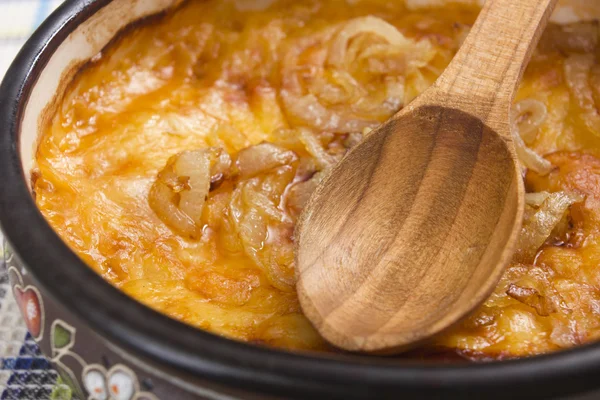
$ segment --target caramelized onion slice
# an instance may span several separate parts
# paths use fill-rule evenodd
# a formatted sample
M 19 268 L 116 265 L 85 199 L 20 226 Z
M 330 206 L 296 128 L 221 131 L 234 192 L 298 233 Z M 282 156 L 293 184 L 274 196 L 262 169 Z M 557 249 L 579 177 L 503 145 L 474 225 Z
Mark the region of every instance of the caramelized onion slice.
M 202 151 L 188 151 L 180 154 L 173 165 L 173 169 L 178 178 L 187 178 L 184 189 L 179 192 L 179 208 L 197 224 L 199 224 L 205 200 L 210 188 L 210 153 Z
M 366 128 L 372 128 L 395 113 L 406 103 L 406 76 L 415 74 L 418 68 L 423 67 L 433 55 L 431 43 L 426 40 L 416 41 L 407 38 L 392 25 L 379 18 L 369 16 L 356 18 L 344 24 L 340 29 L 324 30 L 318 34 L 303 38 L 291 47 L 282 60 L 282 88 L 280 94 L 286 112 L 292 124 L 330 132 L 341 133 L 361 132 Z M 358 62 L 362 74 L 352 75 Z
M 380 18 L 372 16 L 367 16 L 354 19 L 348 22 L 336 36 L 331 45 L 328 59 L 328 63 L 333 66 L 340 67 L 346 62 L 346 53 L 349 41 L 354 37 L 360 34 L 369 33 L 376 35 L 384 39 L 391 45 L 399 49 L 404 49 L 408 50 L 414 48 L 414 42 L 408 39 L 394 26 Z
M 571 94 L 574 101 L 581 110 L 581 120 L 586 127 L 595 135 L 600 136 L 600 115 L 594 100 L 594 93 L 590 83 L 592 67 L 595 65 L 595 56 L 592 54 L 574 54 L 565 60 L 564 67 L 565 78 Z
M 252 177 L 260 173 L 283 165 L 290 164 L 298 159 L 296 155 L 293 151 L 284 149 L 276 145 L 265 142 L 260 144 L 249 147 L 242 150 L 238 153 L 236 164 L 240 174 L 244 178 Z
M 342 70 L 327 71 L 322 75 L 318 75 L 310 81 L 309 92 L 315 95 L 324 105 L 343 105 L 352 104 L 368 94 L 366 90 L 359 84 L 349 72 Z
M 509 296 L 535 309 L 538 315 L 543 316 L 548 316 L 553 313 L 557 312 L 557 307 L 548 297 L 541 295 L 535 288 L 521 287 L 511 283 L 506 292 Z
M 570 206 L 583 200 L 581 196 L 564 192 L 557 192 L 549 194 L 539 207 L 537 211 L 524 220 L 518 244 L 518 250 L 515 255 L 515 259 L 520 262 L 527 263 L 532 262 L 539 249 L 550 236 L 552 232 L 565 216 Z M 546 196 L 542 193 L 537 200 L 540 200 L 541 196 Z
M 215 176 L 223 176 L 228 175 L 231 162 L 228 154 L 221 149 L 215 148 L 207 148 L 202 150 L 182 152 L 170 158 L 163 169 L 159 173 L 149 193 L 149 206 L 164 223 L 181 235 L 192 238 L 197 238 L 200 233 L 201 225 L 200 221 L 204 205 L 209 192 L 211 183 Z
M 311 127 L 316 129 L 341 133 L 359 132 L 366 128 L 373 127 L 379 124 L 376 121 L 362 120 L 353 116 L 348 116 L 343 113 L 328 109 L 320 103 L 316 96 L 312 94 L 300 95 L 288 90 L 282 90 L 281 95 L 282 99 L 287 111 L 299 124 Z
M 241 241 L 244 253 L 266 274 L 270 284 L 282 291 L 293 291 L 294 277 L 293 254 L 293 244 L 291 240 L 292 229 L 287 229 L 282 213 L 265 194 L 254 189 L 260 178 L 251 178 L 240 183 L 233 193 L 229 208 L 233 221 L 233 227 Z
M 300 140 L 304 145 L 309 153 L 315 158 L 318 167 L 322 170 L 330 167 L 334 165 L 338 160 L 337 158 L 327 153 L 320 142 L 318 138 L 312 130 L 306 129 L 299 129 L 299 136 Z
M 183 236 L 194 238 L 198 236 L 198 232 L 197 227 L 193 220 L 180 209 L 176 204 L 177 200 L 175 194 L 169 186 L 161 180 L 157 180 L 152 186 L 149 193 L 149 204 L 151 208 L 164 223 L 179 234 Z
M 525 99 L 515 104 L 512 110 L 512 132 L 516 151 L 518 158 L 524 167 L 528 168 L 542 175 L 548 174 L 552 168 L 552 164 L 527 146 L 525 142 L 531 143 L 535 139 L 538 129 L 546 120 L 548 113 L 546 106 L 540 101 L 532 99 Z
M 519 123 L 519 118 L 521 107 L 518 107 L 519 102 L 513 110 L 511 117 L 511 128 L 513 140 L 518 158 L 524 167 L 531 169 L 541 175 L 547 175 L 552 169 L 552 164 L 527 146 L 524 141 L 520 131 L 521 126 Z M 547 113 L 542 117 L 545 120 Z M 540 115 L 537 120 L 542 119 Z M 539 105 L 537 107 L 540 113 Z M 533 103 L 529 103 L 530 107 Z
M 526 143 L 530 144 L 535 140 L 538 130 L 545 121 L 548 115 L 547 107 L 543 102 L 533 99 L 525 99 L 515 104 L 512 109 L 513 115 L 512 117 L 518 127 L 520 135 L 524 141 Z
M 550 195 L 550 193 L 546 192 L 536 192 L 534 193 L 526 193 L 525 196 L 525 201 L 526 205 L 538 208 L 539 207 L 544 203 Z
M 536 172 L 541 175 L 547 175 L 552 169 L 552 164 L 534 151 L 527 147 L 520 135 L 518 129 L 514 128 L 512 130 L 514 144 L 519 161 L 523 164 L 523 166 Z
M 278 222 L 282 222 L 286 220 L 286 216 L 269 198 L 266 193 L 260 190 L 260 188 L 252 184 L 254 182 L 246 182 L 248 183 L 242 186 L 242 199 L 245 204 L 256 209 L 264 216 Z

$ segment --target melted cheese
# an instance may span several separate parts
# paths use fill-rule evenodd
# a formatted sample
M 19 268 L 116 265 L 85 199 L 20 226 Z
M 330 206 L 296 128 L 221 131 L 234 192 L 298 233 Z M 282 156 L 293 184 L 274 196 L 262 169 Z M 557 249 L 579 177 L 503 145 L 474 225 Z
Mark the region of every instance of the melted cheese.
M 407 10 L 401 2 L 332 0 L 290 1 L 209 0 L 188 2 L 159 20 L 129 31 L 98 56 L 72 81 L 37 150 L 34 186 L 38 207 L 67 244 L 96 272 L 134 298 L 180 321 L 227 337 L 291 349 L 325 350 L 329 349 L 302 314 L 294 290 L 292 231 L 303 201 L 293 197 L 304 182 L 342 154 L 360 132 L 338 132 L 339 116 L 352 109 L 351 126 L 375 126 L 432 84 L 455 53 L 479 11 L 471 5 Z M 587 200 L 571 208 L 568 227 L 551 238 L 530 264 L 512 264 L 491 298 L 463 324 L 432 340 L 426 349 L 457 352 L 470 358 L 497 358 L 537 354 L 594 340 L 600 333 L 600 159 L 600 139 L 585 123 L 585 116 L 565 82 L 563 63 L 570 52 L 553 46 L 551 37 L 529 66 L 517 100 L 534 98 L 545 104 L 549 113 L 530 147 L 547 157 L 557 168 L 546 178 L 529 172 L 526 182 L 530 191 L 575 191 Z M 165 224 L 149 205 L 148 192 L 169 158 L 183 151 L 217 146 L 236 158 L 241 150 L 264 141 L 274 142 L 298 155 L 288 162 L 246 178 L 234 174 L 209 193 L 202 214 L 202 234 L 196 239 L 182 237 Z M 413 54 L 388 51 L 384 40 L 372 34 L 362 34 L 350 41 L 348 51 L 362 52 L 369 44 L 383 51 L 346 67 L 342 74 L 326 63 L 327 50 L 348 21 L 370 15 L 387 20 L 406 36 L 418 51 Z M 318 99 L 330 119 L 306 121 L 285 102 L 286 93 L 299 89 L 304 100 Z M 518 299 L 515 290 L 556 298 L 560 306 L 547 314 Z M 313 148 L 303 138 L 301 129 L 310 124 Z M 592 48 L 583 51 L 598 52 L 597 36 Z M 600 100 L 600 88 L 595 87 L 595 101 Z

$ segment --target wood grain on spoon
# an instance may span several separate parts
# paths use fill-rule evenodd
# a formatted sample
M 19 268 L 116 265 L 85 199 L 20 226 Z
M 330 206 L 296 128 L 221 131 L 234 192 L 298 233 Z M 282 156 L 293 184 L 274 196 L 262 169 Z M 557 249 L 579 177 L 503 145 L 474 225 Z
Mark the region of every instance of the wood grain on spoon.
M 515 91 L 525 67 L 557 0 L 488 0 L 469 36 L 449 67 L 432 87 L 352 149 L 321 183 L 306 208 L 296 231 L 297 289 L 303 310 L 322 335 L 333 344 L 347 350 L 387 353 L 406 349 L 452 325 L 472 311 L 490 295 L 511 258 L 521 226 L 524 189 L 510 130 L 509 113 Z

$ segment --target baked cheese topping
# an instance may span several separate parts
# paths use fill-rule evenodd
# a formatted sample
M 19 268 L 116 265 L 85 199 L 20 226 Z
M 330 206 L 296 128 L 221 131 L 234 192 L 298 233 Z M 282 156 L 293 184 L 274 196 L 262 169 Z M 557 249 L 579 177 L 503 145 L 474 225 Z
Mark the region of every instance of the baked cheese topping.
M 290 349 L 331 350 L 302 314 L 295 292 L 293 230 L 303 206 L 324 173 L 369 132 L 415 98 L 435 81 L 460 47 L 479 11 L 477 4 L 425 7 L 384 0 L 189 0 L 164 16 L 127 31 L 95 58 L 73 79 L 40 143 L 33 178 L 37 204 L 54 229 L 85 262 L 108 281 L 142 303 L 193 326 L 234 339 Z M 527 209 L 517 254 L 493 295 L 474 314 L 454 329 L 436 337 L 414 355 L 455 354 L 472 359 L 494 359 L 538 354 L 578 345 L 600 337 L 600 158 L 600 53 L 598 23 L 576 23 L 548 28 L 526 72 L 513 111 L 513 131 L 527 189 Z

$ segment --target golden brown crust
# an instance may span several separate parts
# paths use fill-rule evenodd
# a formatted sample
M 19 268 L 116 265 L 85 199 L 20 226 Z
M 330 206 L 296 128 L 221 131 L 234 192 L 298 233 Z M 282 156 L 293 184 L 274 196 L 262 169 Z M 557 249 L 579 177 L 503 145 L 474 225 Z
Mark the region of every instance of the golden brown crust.
M 188 324 L 236 339 L 293 349 L 329 350 L 301 313 L 294 289 L 292 234 L 296 218 L 321 175 L 369 130 L 430 85 L 448 63 L 477 15 L 477 8 L 458 6 L 410 12 L 399 2 L 380 0 L 347 1 L 343 0 L 300 2 L 277 0 L 268 10 L 238 11 L 243 0 L 190 1 L 159 20 L 132 28 L 73 78 L 73 69 L 64 77 L 69 86 L 41 121 L 47 127 L 38 147 L 34 187 L 38 206 L 59 234 L 83 260 L 115 286 L 148 305 Z M 526 182 L 530 191 L 569 192 L 586 197 L 562 214 L 536 258 L 512 264 L 492 297 L 466 321 L 437 338 L 418 355 L 444 352 L 475 360 L 502 359 L 551 351 L 596 339 L 600 325 L 599 303 L 600 210 L 600 140 L 585 122 L 595 111 L 590 102 L 600 101 L 596 61 L 570 59 L 575 66 L 588 73 L 589 92 L 575 87 L 565 76 L 565 61 L 574 55 L 598 50 L 598 38 L 593 26 L 551 27 L 525 75 L 517 100 L 532 100 L 517 121 L 522 130 L 528 129 L 527 145 L 549 161 L 554 169 L 546 177 L 529 171 Z M 201 183 L 210 191 L 199 207 L 185 198 L 192 181 L 182 166 L 176 175 L 161 175 L 167 201 L 184 210 L 193 223 L 186 238 L 153 210 L 147 195 L 169 158 L 181 152 L 209 147 L 219 149 L 233 161 L 211 170 Z M 372 18 L 385 18 L 399 33 L 379 28 Z M 530 209 L 529 218 L 538 211 L 537 206 Z

